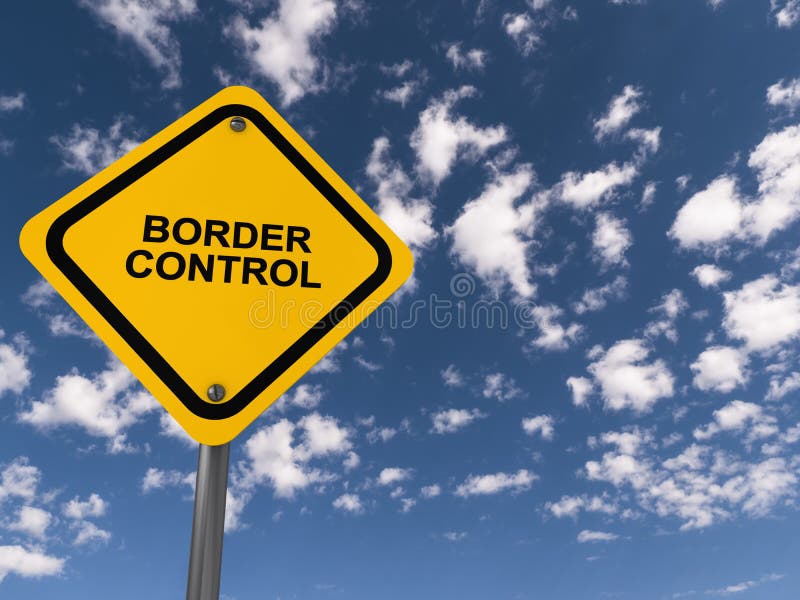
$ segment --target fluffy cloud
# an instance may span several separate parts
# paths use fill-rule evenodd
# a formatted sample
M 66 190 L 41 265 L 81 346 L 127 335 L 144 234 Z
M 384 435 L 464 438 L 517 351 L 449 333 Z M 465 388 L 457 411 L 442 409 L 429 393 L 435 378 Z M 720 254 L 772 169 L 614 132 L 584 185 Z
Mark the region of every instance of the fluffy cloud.
M 334 418 L 313 413 L 299 420 L 296 424 L 284 419 L 260 429 L 245 442 L 245 454 L 248 460 L 240 466 L 242 474 L 236 486 L 237 491 L 251 491 L 257 484 L 266 483 L 271 485 L 277 497 L 290 498 L 297 492 L 313 484 L 331 480 L 333 476 L 309 465 L 313 459 L 345 454 L 352 448 L 349 430 L 342 428 Z M 300 443 L 295 442 L 295 433 L 300 433 Z
M 612 533 L 600 531 L 583 530 L 578 533 L 577 539 L 578 543 L 607 542 L 619 539 L 618 535 Z
M 730 392 L 738 386 L 746 384 L 748 377 L 747 367 L 748 361 L 747 354 L 738 349 L 725 346 L 713 346 L 702 352 L 690 367 L 695 374 L 693 381 L 694 385 L 699 389 L 706 391 L 712 390 L 722 392 Z
M 514 42 L 517 47 L 524 56 L 529 55 L 539 47 L 542 41 L 539 32 L 539 28 L 534 20 L 526 13 L 506 13 L 502 19 L 502 24 L 506 33 Z
M 618 133 L 627 126 L 631 119 L 641 110 L 642 106 L 640 102 L 642 95 L 642 90 L 635 86 L 627 85 L 620 94 L 612 99 L 605 114 L 594 122 L 593 126 L 595 133 L 595 138 L 599 141 L 605 138 Z
M 573 377 L 575 376 L 567 378 L 566 383 L 572 394 L 572 402 L 574 406 L 586 406 L 588 396 L 592 393 L 594 387 L 591 380 L 585 377 Z
M 573 310 L 579 315 L 588 312 L 599 311 L 605 308 L 610 300 L 619 300 L 625 297 L 627 290 L 628 282 L 625 276 L 619 275 L 612 281 L 602 286 L 585 290 L 580 300 L 572 305 Z
M 29 343 L 23 335 L 17 335 L 9 343 L 0 341 L 0 397 L 7 392 L 18 394 L 28 388 L 32 375 L 28 362 Z M 4 340 L 5 332 L 0 328 L 0 340 Z
M 522 421 L 522 427 L 526 434 L 533 436 L 539 434 L 543 440 L 551 441 L 554 436 L 554 420 L 552 416 L 548 415 L 540 415 L 535 417 L 525 418 Z
M 111 533 L 98 527 L 94 522 L 87 519 L 105 516 L 109 504 L 96 493 L 92 493 L 87 500 L 83 501 L 76 497 L 64 505 L 62 513 L 70 522 L 70 526 L 76 533 L 73 545 L 80 546 L 92 543 L 107 543 L 111 537 Z
M 583 330 L 582 326 L 577 323 L 571 323 L 565 327 L 557 321 L 564 313 L 563 309 L 553 304 L 536 306 L 532 309 L 531 313 L 541 334 L 532 341 L 533 347 L 549 350 L 566 350 L 570 344 L 578 339 Z
M 755 351 L 768 351 L 779 345 L 800 337 L 800 285 L 781 284 L 774 275 L 765 275 L 758 279 L 744 284 L 741 289 L 724 293 L 725 316 L 723 322 L 726 331 L 732 338 L 744 340 L 748 349 Z
M 485 50 L 475 48 L 463 51 L 461 42 L 457 42 L 447 46 L 446 57 L 456 70 L 462 69 L 469 70 L 481 70 L 485 67 L 487 54 Z
M 768 104 L 786 109 L 789 113 L 793 114 L 800 106 L 800 78 L 796 78 L 788 81 L 782 79 L 768 88 L 766 96 Z
M 725 174 L 712 182 L 705 189 L 693 195 L 679 211 L 669 233 L 683 248 L 713 248 L 721 246 L 735 239 L 751 240 L 760 245 L 766 242 L 774 233 L 785 229 L 800 217 L 800 186 L 797 181 L 800 170 L 800 126 L 794 125 L 766 135 L 750 155 L 747 165 L 755 172 L 758 183 L 758 196 L 753 199 L 746 199 L 739 193 L 737 177 Z
M 107 131 L 102 132 L 95 128 L 75 123 L 68 134 L 51 136 L 50 142 L 55 145 L 62 159 L 62 166 L 66 169 L 89 175 L 93 175 L 120 157 L 139 145 L 136 132 L 131 131 L 130 119 L 126 117 L 121 117 L 116 119 Z
M 464 498 L 477 495 L 491 495 L 506 491 L 516 493 L 530 489 L 533 482 L 537 479 L 536 475 L 525 469 L 521 469 L 514 473 L 505 473 L 501 472 L 497 473 L 478 476 L 476 475 L 471 475 L 461 484 L 455 490 L 456 495 Z
M 452 364 L 440 372 L 443 381 L 446 386 L 451 388 L 463 386 L 465 382 L 462 373 L 456 368 L 454 364 Z
M 197 13 L 196 0 L 79 0 L 80 4 L 89 10 L 106 25 L 111 27 L 121 37 L 127 38 L 134 42 L 147 59 L 155 68 L 164 73 L 163 88 L 173 88 L 180 86 L 181 80 L 180 75 L 181 59 L 180 46 L 169 28 L 169 23 L 186 19 Z
M 557 198 L 577 209 L 585 209 L 593 207 L 602 201 L 611 198 L 619 187 L 626 186 L 632 182 L 638 174 L 638 170 L 634 164 L 626 163 L 620 166 L 616 163 L 611 163 L 596 171 L 584 173 L 571 171 L 564 174 L 554 190 Z
M 413 470 L 407 468 L 391 467 L 382 469 L 377 480 L 378 484 L 382 486 L 388 486 L 408 480 L 413 476 Z
M 22 506 L 17 513 L 17 519 L 8 525 L 9 530 L 20 532 L 31 537 L 39 539 L 43 539 L 47 529 L 51 523 L 53 518 L 51 513 L 41 508 L 30 506 Z
M 650 308 L 650 312 L 660 314 L 660 318 L 655 319 L 646 325 L 644 333 L 647 338 L 652 339 L 662 335 L 674 343 L 678 341 L 678 333 L 675 324 L 677 319 L 689 306 L 683 293 L 677 289 L 673 289 L 662 297 L 662 303 Z
M 336 498 L 332 503 L 333 507 L 339 510 L 355 514 L 359 514 L 363 512 L 364 508 L 358 494 L 353 494 L 347 493 Z
M 433 431 L 438 434 L 453 433 L 466 427 L 478 419 L 486 416 L 477 409 L 470 410 L 464 409 L 449 409 L 432 414 L 431 417 L 433 425 Z
M 617 512 L 617 507 L 609 502 L 604 498 L 597 496 L 590 497 L 586 495 L 580 496 L 564 496 L 556 502 L 549 502 L 545 504 L 545 509 L 557 518 L 562 518 L 567 517 L 576 518 L 580 511 L 593 512 L 597 512 L 607 514 L 613 514 Z
M 664 362 L 660 359 L 649 363 L 645 362 L 650 352 L 641 339 L 626 339 L 616 343 L 606 351 L 598 350 L 595 361 L 590 364 L 588 369 L 598 383 L 606 409 L 617 411 L 629 408 L 637 412 L 649 412 L 660 398 L 670 397 L 673 393 L 674 378 Z
M 428 199 L 414 199 L 411 195 L 413 182 L 397 162 L 392 161 L 389 155 L 390 145 L 388 137 L 379 137 L 373 143 L 372 151 L 365 172 L 376 187 L 376 196 L 378 200 L 378 212 L 394 231 L 417 255 L 431 244 L 437 235 L 432 225 L 433 217 L 433 206 Z
M 245 56 L 257 73 L 272 81 L 279 87 L 283 105 L 287 106 L 307 94 L 319 91 L 322 86 L 320 74 L 320 60 L 315 53 L 315 47 L 323 36 L 331 31 L 336 21 L 337 6 L 333 0 L 280 0 L 274 14 L 264 19 L 257 26 L 251 26 L 247 19 L 239 14 L 226 30 L 227 34 L 241 43 Z
M 502 402 L 516 398 L 523 394 L 523 390 L 518 387 L 514 379 L 500 372 L 495 372 L 485 376 L 482 393 L 485 398 L 493 398 Z
M 632 243 L 631 234 L 623 219 L 619 219 L 608 213 L 600 213 L 596 216 L 595 229 L 592 235 L 592 244 L 596 259 L 606 268 L 617 265 L 627 265 L 625 253 Z
M 0 112 L 8 112 L 24 108 L 26 101 L 26 96 L 24 92 L 18 92 L 17 94 L 11 95 L 0 95 Z
M 12 574 L 27 578 L 34 578 L 57 575 L 63 571 L 65 559 L 54 557 L 37 550 L 29 550 L 19 545 L 0 546 L 0 583 L 4 580 L 7 575 Z
M 771 8 L 778 26 L 784 28 L 789 28 L 795 25 L 800 19 L 800 0 L 771 0 Z
M 452 252 L 465 265 L 473 269 L 477 275 L 495 289 L 507 284 L 520 296 L 531 297 L 536 291 L 527 261 L 535 220 L 535 205 L 530 202 L 518 204 L 519 200 L 533 183 L 533 171 L 525 165 L 512 173 L 497 175 L 476 199 L 469 201 L 453 224 L 444 230 L 452 237 Z
M 776 377 L 771 378 L 768 392 L 766 398 L 768 400 L 778 400 L 795 390 L 800 389 L 800 372 L 795 371 L 784 378 Z
M 717 287 L 722 283 L 730 279 L 731 275 L 731 272 L 721 269 L 713 264 L 703 264 L 694 268 L 691 273 L 703 288 Z
M 91 379 L 75 371 L 58 377 L 54 387 L 45 392 L 43 400 L 34 400 L 29 407 L 18 414 L 19 420 L 44 430 L 65 426 L 76 426 L 85 430 L 89 435 L 108 439 L 108 450 L 113 453 L 130 450 L 126 443 L 126 430 L 138 422 L 145 415 L 155 410 L 158 405 L 152 397 L 140 388 L 137 381 L 126 367 L 113 358 L 105 370 L 96 374 Z
M 462 116 L 455 116 L 452 109 L 459 100 L 475 96 L 478 90 L 471 86 L 463 87 L 446 91 L 442 97 L 434 100 L 420 113 L 418 125 L 411 135 L 411 145 L 416 154 L 419 171 L 436 185 L 449 175 L 456 160 L 462 158 L 474 160 L 484 155 L 492 148 L 506 141 L 508 135 L 505 127 L 501 125 L 483 128 L 476 126 Z
M 143 493 L 148 493 L 152 491 L 171 487 L 184 486 L 193 487 L 197 475 L 193 472 L 184 473 L 176 470 L 163 470 L 153 467 L 149 467 L 142 480 L 141 487 Z
M 774 417 L 765 414 L 762 408 L 757 404 L 736 400 L 713 412 L 714 420 L 704 427 L 697 427 L 693 433 L 696 440 L 706 440 L 721 432 L 728 431 L 735 431 L 740 432 L 747 429 L 747 440 L 751 441 L 772 436 L 778 432 Z
M 4 467 L 2 473 L 0 473 L 0 502 L 7 498 L 12 497 L 20 498 L 26 500 L 30 500 L 34 498 L 38 484 L 41 478 L 41 473 L 38 468 L 29 464 L 27 457 L 18 457 Z

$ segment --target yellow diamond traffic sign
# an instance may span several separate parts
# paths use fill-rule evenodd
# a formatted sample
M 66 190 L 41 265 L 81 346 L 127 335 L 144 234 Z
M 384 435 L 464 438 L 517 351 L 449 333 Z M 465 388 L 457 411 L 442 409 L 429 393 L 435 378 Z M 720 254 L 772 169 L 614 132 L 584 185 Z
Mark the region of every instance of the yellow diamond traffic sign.
M 210 445 L 227 444 L 410 277 L 413 264 L 410 250 L 255 90 L 229 86 L 31 219 L 23 229 L 20 240 L 23 253 L 195 440 Z

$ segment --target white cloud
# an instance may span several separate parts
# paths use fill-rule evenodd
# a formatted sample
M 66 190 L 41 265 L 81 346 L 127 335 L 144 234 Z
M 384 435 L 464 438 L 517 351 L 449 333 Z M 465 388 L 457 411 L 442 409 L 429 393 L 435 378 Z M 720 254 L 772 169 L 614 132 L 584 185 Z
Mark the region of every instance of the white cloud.
M 379 95 L 384 99 L 391 102 L 395 102 L 405 107 L 408 102 L 419 90 L 420 83 L 415 80 L 408 80 L 392 88 L 381 91 Z
M 705 590 L 705 594 L 710 595 L 720 595 L 724 596 L 744 592 L 768 582 L 780 581 L 785 576 L 781 574 L 770 574 L 764 576 L 757 580 L 749 580 L 726 586 L 722 588 Z
M 626 163 L 620 166 L 613 162 L 596 171 L 584 173 L 572 171 L 563 174 L 560 183 L 556 186 L 555 191 L 557 198 L 577 209 L 586 209 L 594 206 L 603 200 L 607 200 L 613 196 L 617 188 L 629 185 L 638 174 L 636 166 L 630 163 Z
M 542 42 L 536 22 L 526 13 L 507 13 L 503 15 L 502 22 L 503 27 L 506 33 L 512 39 L 519 50 L 524 56 L 528 56 L 539 47 Z
M 414 185 L 410 178 L 397 162 L 391 160 L 389 155 L 390 143 L 388 137 L 380 137 L 374 140 L 371 152 L 365 172 L 376 187 L 376 194 L 378 201 L 378 213 L 398 236 L 417 254 L 429 247 L 437 235 L 432 225 L 433 217 L 433 205 L 428 199 L 416 199 L 411 196 Z
M 481 70 L 485 67 L 487 55 L 486 51 L 481 49 L 475 48 L 463 51 L 461 42 L 456 42 L 447 46 L 446 57 L 456 70 L 462 69 L 471 70 Z
M 766 398 L 768 400 L 777 400 L 782 398 L 788 394 L 800 388 L 800 372 L 793 372 L 785 378 L 775 377 L 771 378 L 768 392 Z
M 638 148 L 636 152 L 635 157 L 638 162 L 644 161 L 648 156 L 657 153 L 660 147 L 662 127 L 655 127 L 650 129 L 634 128 L 626 132 L 625 138 L 638 144 Z
M 437 484 L 434 484 L 422 487 L 420 491 L 420 495 L 422 498 L 429 499 L 437 497 L 441 495 L 441 487 Z
M 146 472 L 142 480 L 141 487 L 143 493 L 148 493 L 154 490 L 163 489 L 167 487 L 175 487 L 184 486 L 193 487 L 197 475 L 193 472 L 184 473 L 176 470 L 166 470 L 150 467 Z
M 658 184 L 655 182 L 651 181 L 647 182 L 643 190 L 641 200 L 639 206 L 640 210 L 644 210 L 653 204 Z
M 236 491 L 247 491 L 262 483 L 270 483 L 277 497 L 290 498 L 297 492 L 313 484 L 330 480 L 333 476 L 309 465 L 312 459 L 345 454 L 351 450 L 350 431 L 340 426 L 335 418 L 312 413 L 295 424 L 285 419 L 260 429 L 245 442 L 245 452 L 247 462 L 240 465 L 242 474 Z M 295 434 L 298 430 L 302 437 L 301 443 L 295 443 Z
M 335 499 L 332 504 L 334 508 L 347 512 L 355 514 L 359 514 L 363 512 L 364 508 L 358 494 L 352 494 L 348 493 L 340 496 Z
M 339 372 L 341 367 L 339 361 L 342 353 L 349 347 L 346 340 L 341 341 L 333 348 L 321 359 L 312 367 L 309 373 L 314 374 Z
M 723 176 L 710 183 L 707 188 L 695 194 L 681 207 L 669 232 L 670 236 L 677 240 L 683 248 L 697 248 L 722 242 L 737 234 L 740 230 L 742 218 L 742 200 L 738 192 L 736 178 L 729 176 Z
M 586 405 L 588 396 L 592 393 L 594 387 L 590 379 L 583 377 L 578 377 L 572 376 L 567 378 L 566 384 L 572 393 L 572 401 L 573 405 L 578 407 Z
M 274 15 L 264 19 L 253 28 L 245 17 L 238 15 L 226 30 L 227 34 L 241 43 L 246 57 L 257 72 L 277 84 L 280 90 L 283 106 L 287 106 L 308 94 L 318 92 L 323 85 L 320 73 L 320 60 L 315 51 L 320 39 L 332 30 L 336 20 L 337 4 L 331 0 L 281 0 Z
M 557 518 L 562 518 L 567 517 L 576 518 L 580 511 L 603 513 L 609 515 L 617 512 L 617 507 L 609 502 L 603 497 L 581 495 L 583 496 L 564 496 L 556 502 L 549 502 L 545 504 L 545 509 Z
M 693 381 L 694 386 L 705 391 L 713 390 L 725 393 L 747 383 L 749 375 L 747 371 L 748 358 L 746 354 L 738 349 L 725 346 L 714 346 L 708 348 L 700 354 L 695 362 L 690 366 L 695 375 Z
M 459 100 L 475 96 L 478 90 L 471 86 L 463 86 L 458 89 L 452 89 L 445 92 L 442 98 L 433 100 L 419 115 L 419 122 L 411 137 L 411 145 L 417 156 L 417 169 L 436 185 L 449 175 L 456 160 L 463 158 L 474 160 L 484 155 L 492 148 L 506 141 L 508 135 L 505 127 L 501 125 L 483 128 L 476 126 L 462 116 L 455 116 L 452 112 L 455 105 Z
M 461 213 L 452 225 L 444 229 L 453 240 L 452 251 L 463 264 L 473 269 L 477 275 L 495 289 L 508 285 L 520 296 L 529 297 L 535 295 L 536 287 L 531 281 L 531 275 L 527 260 L 536 217 L 534 204 L 530 202 L 518 204 L 519 200 L 532 184 L 534 177 L 532 170 L 526 165 L 511 173 L 497 174 L 477 198 L 466 203 Z
M 718 410 L 714 411 L 714 421 L 703 427 L 696 428 L 693 433 L 696 440 L 706 440 L 723 431 L 743 431 L 749 427 L 747 437 L 750 441 L 772 436 L 778 432 L 775 422 L 775 418 L 765 414 L 759 405 L 738 400 L 734 400 Z
M 448 367 L 440 372 L 444 383 L 448 387 L 460 387 L 464 385 L 464 379 L 462 373 L 456 368 L 454 364 L 450 364 Z
M 578 533 L 577 540 L 580 543 L 605 542 L 614 541 L 620 538 L 615 534 L 607 532 L 587 530 L 583 530 Z
M 599 213 L 596 217 L 595 229 L 592 236 L 592 244 L 596 259 L 606 268 L 617 265 L 627 265 L 625 253 L 632 243 L 631 233 L 623 219 L 619 219 L 608 213 Z
M 438 434 L 453 433 L 466 427 L 478 419 L 486 417 L 477 409 L 470 410 L 464 409 L 449 409 L 432 414 L 431 417 L 433 425 L 433 431 Z
M 738 189 L 738 179 L 732 175 L 724 175 L 711 182 L 706 189 L 694 194 L 679 211 L 669 233 L 683 248 L 712 248 L 722 246 L 735 239 L 752 240 L 761 246 L 776 232 L 786 229 L 800 217 L 800 186 L 797 181 L 800 170 L 800 124 L 766 135 L 750 155 L 747 165 L 755 172 L 758 182 L 758 196 L 754 199 L 744 199 Z
M 677 289 L 673 289 L 662 297 L 662 303 L 650 308 L 650 312 L 660 313 L 662 317 L 651 322 L 646 325 L 644 333 L 648 339 L 654 339 L 663 334 L 668 339 L 674 343 L 678 341 L 678 333 L 675 324 L 678 317 L 687 310 L 689 306 L 682 291 Z
M 485 376 L 482 393 L 485 398 L 493 398 L 502 402 L 516 398 L 523 394 L 523 390 L 518 387 L 514 379 L 500 372 L 495 372 Z
M 581 324 L 571 323 L 565 327 L 556 321 L 565 314 L 563 310 L 555 304 L 536 306 L 530 311 L 541 334 L 531 342 L 534 347 L 553 351 L 566 350 L 570 344 L 578 339 L 583 330 Z
M 793 286 L 780 283 L 774 275 L 765 275 L 760 278 L 744 284 L 740 290 L 724 293 L 725 316 L 722 324 L 730 337 L 744 340 L 748 349 L 755 351 L 768 351 L 779 345 L 795 339 L 800 335 L 800 285 Z
M 0 95 L 0 112 L 8 112 L 24 108 L 26 101 L 26 95 L 23 91 L 13 95 Z
M 183 20 L 198 13 L 196 0 L 79 0 L 80 4 L 88 9 L 105 24 L 113 28 L 118 35 L 132 40 L 147 59 L 155 68 L 164 73 L 163 88 L 174 88 L 180 86 L 181 80 L 180 75 L 181 59 L 180 46 L 167 23 Z
M 664 362 L 660 359 L 649 363 L 645 363 L 650 351 L 640 339 L 625 339 L 617 342 L 606 351 L 600 350 L 595 361 L 589 365 L 588 369 L 598 383 L 607 409 L 616 411 L 629 408 L 637 412 L 649 412 L 660 398 L 670 397 L 673 393 L 674 378 Z
M 87 500 L 83 501 L 76 497 L 64 505 L 63 510 L 63 514 L 70 519 L 81 520 L 91 517 L 100 517 L 105 515 L 108 505 L 106 501 L 101 498 L 98 494 L 92 493 Z
M 93 175 L 139 145 L 136 132 L 130 131 L 130 119 L 126 117 L 118 117 L 106 132 L 102 132 L 95 128 L 75 123 L 67 135 L 55 135 L 50 138 L 50 142 L 55 145 L 62 159 L 62 166 L 66 169 L 89 175 Z
M 771 0 L 771 9 L 774 14 L 778 26 L 784 28 L 789 28 L 795 25 L 800 19 L 800 0 Z
M 598 141 L 618 133 L 628 125 L 630 121 L 642 108 L 640 101 L 642 94 L 642 90 L 636 86 L 626 85 L 621 93 L 612 99 L 605 114 L 594 122 L 593 126 L 595 133 L 595 137 Z
M 76 426 L 82 428 L 91 436 L 107 438 L 110 452 L 125 451 L 126 430 L 159 406 L 148 393 L 141 389 L 131 372 L 115 359 L 111 359 L 105 371 L 96 374 L 90 379 L 74 370 L 68 374 L 57 377 L 54 387 L 45 392 L 43 400 L 33 400 L 28 408 L 18 414 L 19 420 L 43 430 L 64 426 Z
M 731 272 L 721 269 L 715 265 L 711 264 L 703 264 L 694 268 L 691 273 L 697 280 L 700 285 L 704 288 L 718 287 L 718 286 L 731 278 Z
M 516 493 L 530 489 L 531 485 L 538 478 L 535 474 L 525 469 L 521 469 L 514 473 L 500 473 L 481 475 L 471 475 L 461 484 L 455 489 L 455 494 L 464 498 L 477 495 L 491 495 L 506 491 Z
M 442 537 L 446 540 L 450 542 L 459 542 L 464 540 L 468 536 L 467 532 L 461 532 L 449 531 L 442 534 Z
M 45 554 L 37 550 L 30 550 L 18 545 L 0 546 L 0 583 L 4 580 L 7 575 L 12 574 L 27 578 L 34 578 L 57 575 L 62 572 L 65 560 Z
M 624 298 L 627 291 L 628 282 L 625 276 L 619 275 L 611 282 L 602 286 L 585 290 L 580 300 L 572 305 L 573 310 L 579 315 L 588 312 L 599 311 L 605 308 L 610 300 L 619 300 Z
M 0 343 L 0 397 L 7 392 L 19 394 L 25 390 L 30 383 L 32 373 L 28 365 L 29 344 L 25 336 L 19 335 L 13 338 L 10 343 L 4 342 Z M 4 339 L 6 333 L 0 328 L 0 340 Z
M 534 417 L 523 418 L 522 423 L 522 427 L 527 435 L 534 436 L 538 433 L 543 440 L 551 441 L 554 436 L 554 420 L 552 416 L 548 415 L 539 415 Z
M 787 81 L 783 79 L 769 87 L 766 95 L 768 104 L 786 109 L 792 115 L 800 106 L 800 77 Z
M 197 442 L 186 433 L 185 429 L 167 412 L 165 411 L 160 414 L 159 419 L 160 433 L 161 435 L 175 439 L 181 442 L 188 448 L 196 448 Z
M 95 542 L 100 543 L 105 543 L 109 541 L 111 537 L 111 533 L 98 527 L 96 524 L 88 521 L 80 522 L 76 527 L 77 533 L 73 543 L 76 547 Z
M 413 474 L 413 470 L 407 468 L 391 467 L 382 469 L 377 480 L 379 485 L 384 486 L 388 486 L 405 481 L 411 478 Z
M 18 511 L 16 520 L 8 525 L 9 530 L 21 532 L 33 538 L 43 539 L 47 529 L 52 521 L 52 517 L 51 513 L 41 508 L 30 506 L 22 506 Z
M 299 384 L 291 389 L 276 401 L 275 408 L 279 410 L 284 410 L 290 407 L 295 407 L 310 410 L 316 408 L 319 404 L 324 396 L 324 392 L 322 386 L 318 384 Z
M 15 497 L 30 501 L 34 498 L 38 484 L 41 478 L 41 472 L 37 467 L 30 465 L 27 457 L 18 457 L 4 467 L 0 477 L 0 501 L 10 497 Z

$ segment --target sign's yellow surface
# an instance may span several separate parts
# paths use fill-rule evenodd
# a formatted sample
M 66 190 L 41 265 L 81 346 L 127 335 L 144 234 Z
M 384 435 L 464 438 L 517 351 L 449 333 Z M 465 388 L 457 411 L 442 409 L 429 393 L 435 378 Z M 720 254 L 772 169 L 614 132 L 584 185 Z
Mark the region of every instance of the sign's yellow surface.
M 407 279 L 413 267 L 410 251 L 385 224 L 254 90 L 228 87 L 28 221 L 20 238 L 23 253 L 196 441 L 216 446 L 234 438 Z M 208 388 L 216 383 L 224 387 L 225 396 L 217 403 L 209 399 Z

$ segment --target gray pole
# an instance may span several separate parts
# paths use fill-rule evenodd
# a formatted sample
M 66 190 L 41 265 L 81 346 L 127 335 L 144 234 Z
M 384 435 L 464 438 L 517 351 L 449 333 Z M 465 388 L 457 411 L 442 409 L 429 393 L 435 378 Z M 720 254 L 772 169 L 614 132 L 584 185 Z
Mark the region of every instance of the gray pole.
M 228 442 L 220 446 L 211 446 L 200 444 L 197 474 L 187 590 L 187 600 L 219 600 L 219 595 L 223 538 L 230 446 Z

